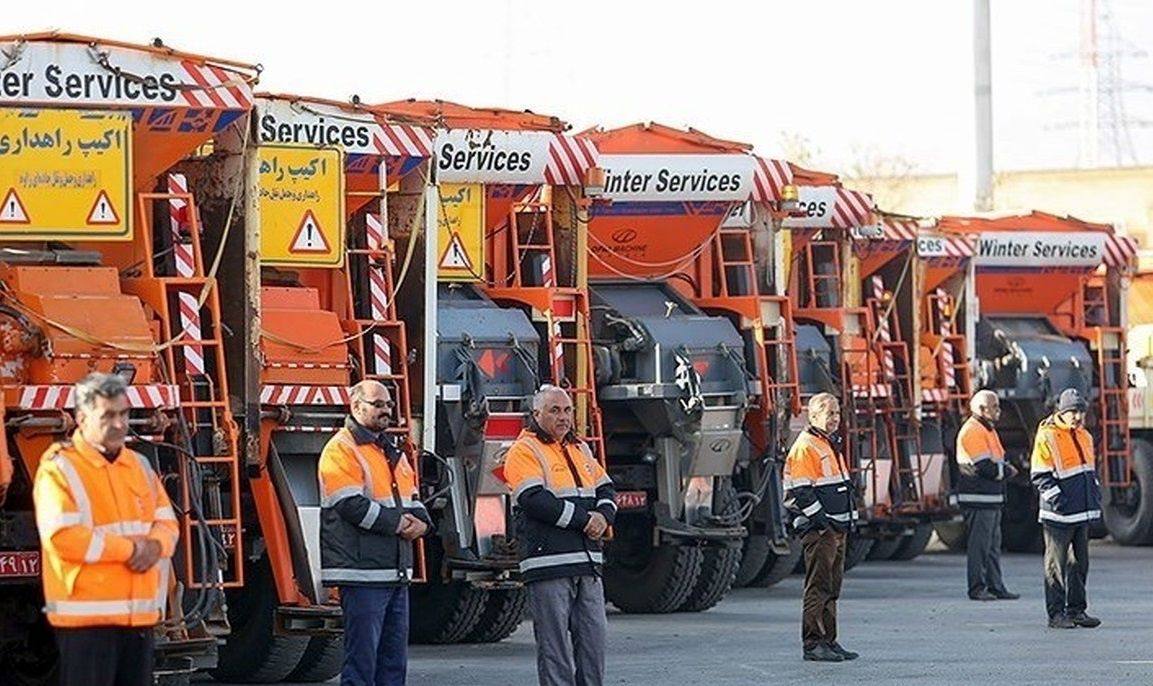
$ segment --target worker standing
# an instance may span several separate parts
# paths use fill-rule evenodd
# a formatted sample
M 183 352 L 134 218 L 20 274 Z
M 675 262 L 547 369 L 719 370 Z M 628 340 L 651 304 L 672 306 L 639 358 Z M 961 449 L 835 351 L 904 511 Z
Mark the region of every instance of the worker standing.
M 370 380 L 358 383 L 350 390 L 350 417 L 325 446 L 318 467 L 321 496 L 321 583 L 339 588 L 343 614 L 345 658 L 341 678 L 342 686 L 402 686 L 406 681 L 409 620 L 409 586 L 414 561 L 412 541 L 428 533 L 432 522 L 423 504 L 417 501 L 416 474 L 406 455 L 392 443 L 387 433 L 395 408 L 389 389 L 379 382 Z
M 971 414 L 959 431 L 956 444 L 956 457 L 960 475 L 957 499 L 963 511 L 967 532 L 967 578 L 969 599 L 976 600 L 1016 599 L 1020 596 L 1007 590 L 1003 582 L 1000 561 L 1002 510 L 1005 498 L 1005 480 L 1017 475 L 1016 467 L 1005 462 L 1005 452 L 995 427 L 1001 413 L 998 396 L 991 390 L 980 390 L 970 400 Z
M 818 393 L 808 403 L 809 426 L 798 435 L 789 452 L 784 469 L 785 504 L 789 511 L 793 528 L 802 541 L 806 568 L 804 590 L 802 635 L 804 660 L 838 662 L 859 658 L 858 653 L 844 649 L 837 640 L 837 601 L 842 586 L 847 535 L 857 517 L 853 486 L 849 471 L 837 446 L 836 432 L 840 426 L 841 412 L 837 398 L 830 393 Z
M 92 373 L 77 383 L 73 391 L 77 429 L 70 440 L 52 445 L 42 457 L 34 482 L 35 513 L 42 546 L 42 571 L 47 617 L 55 631 L 59 654 L 59 683 L 63 686 L 148 686 L 153 682 L 154 627 L 163 619 L 169 587 L 170 562 L 178 540 L 178 523 L 165 489 L 146 458 L 125 446 L 129 412 L 126 383 L 117 375 Z
M 601 539 L 616 517 L 613 483 L 588 447 L 573 434 L 573 403 L 565 389 L 545 384 L 534 396 L 532 421 L 509 450 L 503 466 L 505 480 L 513 491 L 523 580 L 527 583 L 537 649 L 538 682 L 543 686 L 599 686 L 604 683 L 607 622 L 600 570 L 603 560 Z
M 1044 544 L 1045 595 L 1049 626 L 1053 628 L 1097 627 L 1101 621 L 1087 614 L 1086 581 L 1089 568 L 1088 547 L 1089 523 L 1101 518 L 1101 494 L 1095 468 L 1092 437 L 1083 425 L 1087 404 L 1080 392 L 1070 387 L 1060 394 L 1055 413 L 1041 422 L 1035 438 L 1031 463 L 1031 478 L 1040 495 L 1039 521 L 1043 526 Z

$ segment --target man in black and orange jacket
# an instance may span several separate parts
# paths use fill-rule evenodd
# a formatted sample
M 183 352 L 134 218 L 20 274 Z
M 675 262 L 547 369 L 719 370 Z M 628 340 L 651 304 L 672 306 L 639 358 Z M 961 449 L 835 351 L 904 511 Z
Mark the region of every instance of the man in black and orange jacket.
M 600 541 L 616 516 L 615 493 L 610 479 L 587 445 L 573 435 L 573 404 L 566 390 L 546 385 L 535 394 L 532 426 L 522 432 L 508 453 L 503 467 L 504 476 L 513 493 L 521 561 L 520 570 L 527 585 L 537 647 L 539 683 L 549 686 L 598 686 L 604 682 L 606 619 L 600 569 L 604 559 Z
M 417 500 L 416 474 L 406 455 L 392 443 L 386 431 L 391 424 L 395 405 L 387 386 L 368 379 L 353 386 L 350 393 L 350 416 L 324 448 L 317 468 L 321 494 L 321 578 L 324 585 L 339 587 L 343 614 L 345 655 L 341 683 L 350 686 L 403 686 L 406 678 L 409 619 L 409 584 L 413 571 L 413 541 L 431 531 L 431 520 L 425 506 Z
M 812 396 L 808 404 L 809 426 L 798 435 L 787 457 L 783 474 L 786 507 L 789 511 L 793 528 L 802 539 L 806 569 L 804 590 L 802 635 L 804 660 L 838 662 L 857 658 L 859 654 L 845 649 L 838 643 L 836 603 L 842 586 L 847 535 L 857 517 L 853 486 L 848 468 L 836 445 L 835 435 L 840 423 L 841 412 L 837 398 L 828 392 Z

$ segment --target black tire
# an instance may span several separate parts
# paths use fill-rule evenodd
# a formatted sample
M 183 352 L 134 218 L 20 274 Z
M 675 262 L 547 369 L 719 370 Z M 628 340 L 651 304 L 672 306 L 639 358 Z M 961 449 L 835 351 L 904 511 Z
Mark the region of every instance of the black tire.
M 942 544 L 949 550 L 955 552 L 964 552 L 967 548 L 967 530 L 963 521 L 946 521 L 934 523 L 933 528 Z
M 889 559 L 896 561 L 908 561 L 914 559 L 923 553 L 928 545 L 934 530 L 932 524 L 920 524 L 915 527 L 914 532 L 901 537 L 899 546 Z
M 281 636 L 274 632 L 275 613 L 278 601 L 272 573 L 266 557 L 248 567 L 245 588 L 227 592 L 228 617 L 232 629 L 219 649 L 217 667 L 209 672 L 217 681 L 248 683 L 273 683 L 283 681 L 298 665 L 310 641 L 309 636 Z
M 798 539 L 789 538 L 789 551 L 783 555 L 770 550 L 768 558 L 758 575 L 749 586 L 765 588 L 775 585 L 796 571 L 799 566 L 803 572 L 804 563 L 802 545 Z
M 697 581 L 688 597 L 678 610 L 682 612 L 698 612 L 710 609 L 719 603 L 732 588 L 741 559 L 742 547 L 735 542 L 730 544 L 712 545 L 702 548 L 702 561 L 701 570 Z
M 1142 439 L 1133 439 L 1131 451 L 1131 485 L 1117 493 L 1105 490 L 1105 501 L 1103 505 L 1104 522 L 1109 532 L 1119 544 L 1128 546 L 1153 545 L 1153 445 Z
M 693 590 L 703 565 L 703 554 L 699 547 L 664 545 L 650 548 L 643 566 L 629 567 L 613 563 L 611 549 L 614 544 L 610 544 L 609 557 L 604 569 L 605 590 L 607 599 L 623 612 L 640 614 L 671 613 L 684 604 Z
M 469 643 L 492 643 L 502 641 L 516 631 L 525 615 L 528 602 L 527 588 L 520 588 L 489 591 L 485 609 L 476 625 L 463 640 Z
M 325 682 L 340 674 L 344 659 L 343 636 L 315 636 L 310 638 L 309 643 L 296 668 L 283 680 L 295 683 Z
M 410 590 L 410 643 L 431 644 L 460 643 L 477 625 L 487 606 L 488 592 L 463 580 L 446 579 L 442 573 L 444 555 L 442 543 L 436 536 L 426 539 L 425 556 L 429 577 L 428 582 L 411 585 Z
M 11 595 L 3 606 L 3 612 L 16 613 L 35 618 L 24 633 L 23 640 L 7 642 L 5 651 L 0 651 L 0 673 L 4 678 L 0 680 L 13 686 L 56 686 L 58 679 L 58 656 L 53 631 L 39 610 L 43 603 L 43 598 L 38 589 L 9 587 L 5 590 Z
M 738 588 L 750 586 L 759 575 L 769 561 L 769 557 L 773 554 L 770 540 L 767 535 L 759 535 L 751 534 L 744 539 L 741 560 L 733 585 Z
M 872 561 L 885 561 L 891 559 L 896 552 L 900 547 L 903 540 L 903 536 L 897 536 L 897 537 L 885 539 L 876 539 L 866 556 L 865 560 Z
M 865 538 L 855 533 L 849 533 L 846 543 L 846 547 L 844 569 L 847 571 L 856 566 L 866 558 L 872 547 L 876 539 L 869 538 Z

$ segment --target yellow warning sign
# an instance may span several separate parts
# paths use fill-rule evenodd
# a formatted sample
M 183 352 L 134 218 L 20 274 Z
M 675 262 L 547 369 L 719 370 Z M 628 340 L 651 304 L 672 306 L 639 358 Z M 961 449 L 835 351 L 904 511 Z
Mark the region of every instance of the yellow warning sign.
M 290 266 L 339 267 L 343 265 L 345 238 L 344 172 L 343 153 L 338 149 L 263 145 L 258 149 L 257 162 L 258 166 L 259 206 L 262 264 L 274 266 Z
M 484 275 L 484 187 L 479 184 L 440 184 L 440 214 L 438 224 L 438 279 L 444 281 L 479 281 Z
M 130 181 L 132 177 L 132 121 L 130 113 L 92 112 L 73 110 L 31 110 L 0 108 L 0 221 L 0 240 L 128 240 L 132 238 L 132 201 Z

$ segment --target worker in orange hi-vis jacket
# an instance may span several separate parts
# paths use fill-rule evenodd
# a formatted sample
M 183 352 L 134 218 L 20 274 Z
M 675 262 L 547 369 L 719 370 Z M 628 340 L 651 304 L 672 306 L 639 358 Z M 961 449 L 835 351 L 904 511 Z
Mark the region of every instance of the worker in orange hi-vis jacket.
M 1017 599 L 1020 595 L 1008 591 L 1003 582 L 1000 563 L 1001 541 L 1001 518 L 1005 495 L 1005 482 L 1017 474 L 1017 468 L 1005 461 L 1005 452 L 996 430 L 996 423 L 1002 414 L 998 397 L 992 390 L 977 391 L 970 400 L 971 414 L 958 432 L 955 454 L 960 476 L 957 491 L 957 499 L 963 513 L 967 532 L 967 586 L 969 599 L 980 601 Z
M 604 683 L 607 622 L 601 572 L 603 557 L 601 541 L 616 515 L 615 492 L 610 478 L 594 457 L 588 445 L 573 434 L 573 403 L 566 389 L 546 384 L 534 396 L 532 422 L 508 451 L 503 468 L 504 477 L 514 495 L 521 574 L 527 586 L 537 648 L 538 681 L 543 686 L 600 686 Z
M 1101 491 L 1096 469 L 1092 435 L 1084 426 L 1088 403 L 1078 390 L 1069 387 L 1060 394 L 1055 413 L 1041 422 L 1035 436 L 1031 462 L 1031 480 L 1038 491 L 1040 500 L 1039 521 L 1043 525 L 1044 551 L 1045 596 L 1049 627 L 1065 629 L 1098 627 L 1102 621 L 1087 614 L 1086 582 L 1089 568 L 1089 524 L 1101 518 Z
M 48 621 L 54 627 L 59 651 L 59 683 L 63 686 L 149 686 L 152 682 L 154 627 L 163 619 L 168 591 L 170 564 L 178 539 L 178 525 L 172 506 L 160 480 L 145 457 L 125 447 L 129 408 L 126 383 L 117 375 L 92 373 L 74 386 L 77 429 L 69 441 L 52 445 L 42 458 L 34 483 L 35 513 L 42 546 L 42 571 Z
M 853 486 L 848 468 L 840 451 L 836 433 L 840 425 L 841 413 L 838 399 L 830 393 L 818 393 L 808 403 L 809 426 L 798 435 L 788 454 L 783 473 L 785 504 L 789 511 L 793 530 L 801 537 L 806 568 L 804 590 L 802 634 L 804 659 L 810 661 L 838 662 L 857 659 L 858 653 L 844 649 L 837 640 L 837 617 L 836 604 L 842 585 L 847 536 L 857 516 Z
M 350 394 L 350 415 L 324 448 L 318 466 L 321 500 L 321 577 L 323 585 L 339 588 L 343 614 L 345 655 L 341 681 L 342 686 L 403 686 L 406 680 L 409 621 L 409 585 L 413 572 L 414 556 L 413 541 L 431 531 L 432 522 L 426 508 L 418 499 L 416 473 L 408 457 L 386 432 L 392 424 L 395 407 L 389 388 L 376 380 L 365 380 L 352 387 Z

